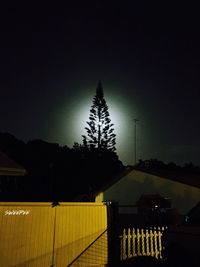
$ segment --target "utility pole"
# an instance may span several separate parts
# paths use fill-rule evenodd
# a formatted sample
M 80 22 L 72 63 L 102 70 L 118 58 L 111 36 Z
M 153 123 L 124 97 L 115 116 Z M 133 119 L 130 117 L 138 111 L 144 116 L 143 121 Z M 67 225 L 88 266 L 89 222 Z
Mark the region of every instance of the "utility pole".
M 134 165 L 136 165 L 137 161 L 137 123 L 139 120 L 135 118 L 134 121 Z

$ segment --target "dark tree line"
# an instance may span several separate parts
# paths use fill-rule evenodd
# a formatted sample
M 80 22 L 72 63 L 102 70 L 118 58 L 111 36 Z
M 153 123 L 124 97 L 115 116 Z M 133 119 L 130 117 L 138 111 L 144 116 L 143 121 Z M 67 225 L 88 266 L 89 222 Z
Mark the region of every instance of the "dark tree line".
M 60 146 L 59 144 L 46 142 L 42 140 L 32 140 L 26 143 L 16 138 L 12 135 L 7 133 L 0 133 L 0 150 L 5 153 L 26 169 L 27 173 L 24 177 L 8 178 L 10 177 L 1 177 L 1 192 L 0 196 L 1 200 L 10 201 L 71 201 L 75 199 L 82 200 L 82 196 L 88 196 L 88 199 L 92 197 L 94 192 L 107 182 L 124 169 L 122 162 L 118 158 L 117 154 L 114 152 L 103 148 L 99 149 L 92 148 L 88 149 L 77 144 L 72 148 L 65 146 Z M 9 184 L 5 182 L 8 180 Z
M 186 163 L 182 166 L 180 166 L 176 164 L 173 162 L 165 163 L 162 161 L 157 159 L 153 159 L 143 160 L 140 159 L 136 167 L 136 168 L 147 169 L 160 169 L 174 171 L 181 171 L 185 173 L 195 173 L 199 174 L 200 172 L 200 167 L 193 164 L 192 162 Z

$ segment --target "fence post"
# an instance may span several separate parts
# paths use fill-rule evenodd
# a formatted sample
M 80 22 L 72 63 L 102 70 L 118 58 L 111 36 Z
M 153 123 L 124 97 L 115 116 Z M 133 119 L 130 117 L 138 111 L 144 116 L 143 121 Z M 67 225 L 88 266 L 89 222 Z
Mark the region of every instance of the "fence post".
M 107 211 L 108 231 L 108 266 L 117 266 L 120 261 L 120 248 L 119 239 L 118 232 L 119 234 L 118 225 L 118 203 L 116 202 L 107 202 Z

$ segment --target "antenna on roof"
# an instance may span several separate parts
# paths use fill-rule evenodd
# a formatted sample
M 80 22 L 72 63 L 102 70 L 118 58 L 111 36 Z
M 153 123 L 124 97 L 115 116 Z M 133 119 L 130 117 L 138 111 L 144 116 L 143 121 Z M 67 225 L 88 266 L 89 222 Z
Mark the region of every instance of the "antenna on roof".
M 137 159 L 137 123 L 139 120 L 135 118 L 134 120 L 133 118 L 134 124 L 134 164 L 136 167 Z

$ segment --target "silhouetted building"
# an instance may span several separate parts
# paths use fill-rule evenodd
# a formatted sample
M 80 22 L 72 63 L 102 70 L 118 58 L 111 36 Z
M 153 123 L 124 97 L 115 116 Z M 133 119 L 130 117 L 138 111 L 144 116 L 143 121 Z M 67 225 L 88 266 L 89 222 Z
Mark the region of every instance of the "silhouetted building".
M 7 155 L 0 151 L 0 199 L 3 201 L 7 194 L 8 195 L 12 195 L 16 194 L 17 190 L 17 178 L 25 175 L 26 171 L 24 168 L 9 157 Z

